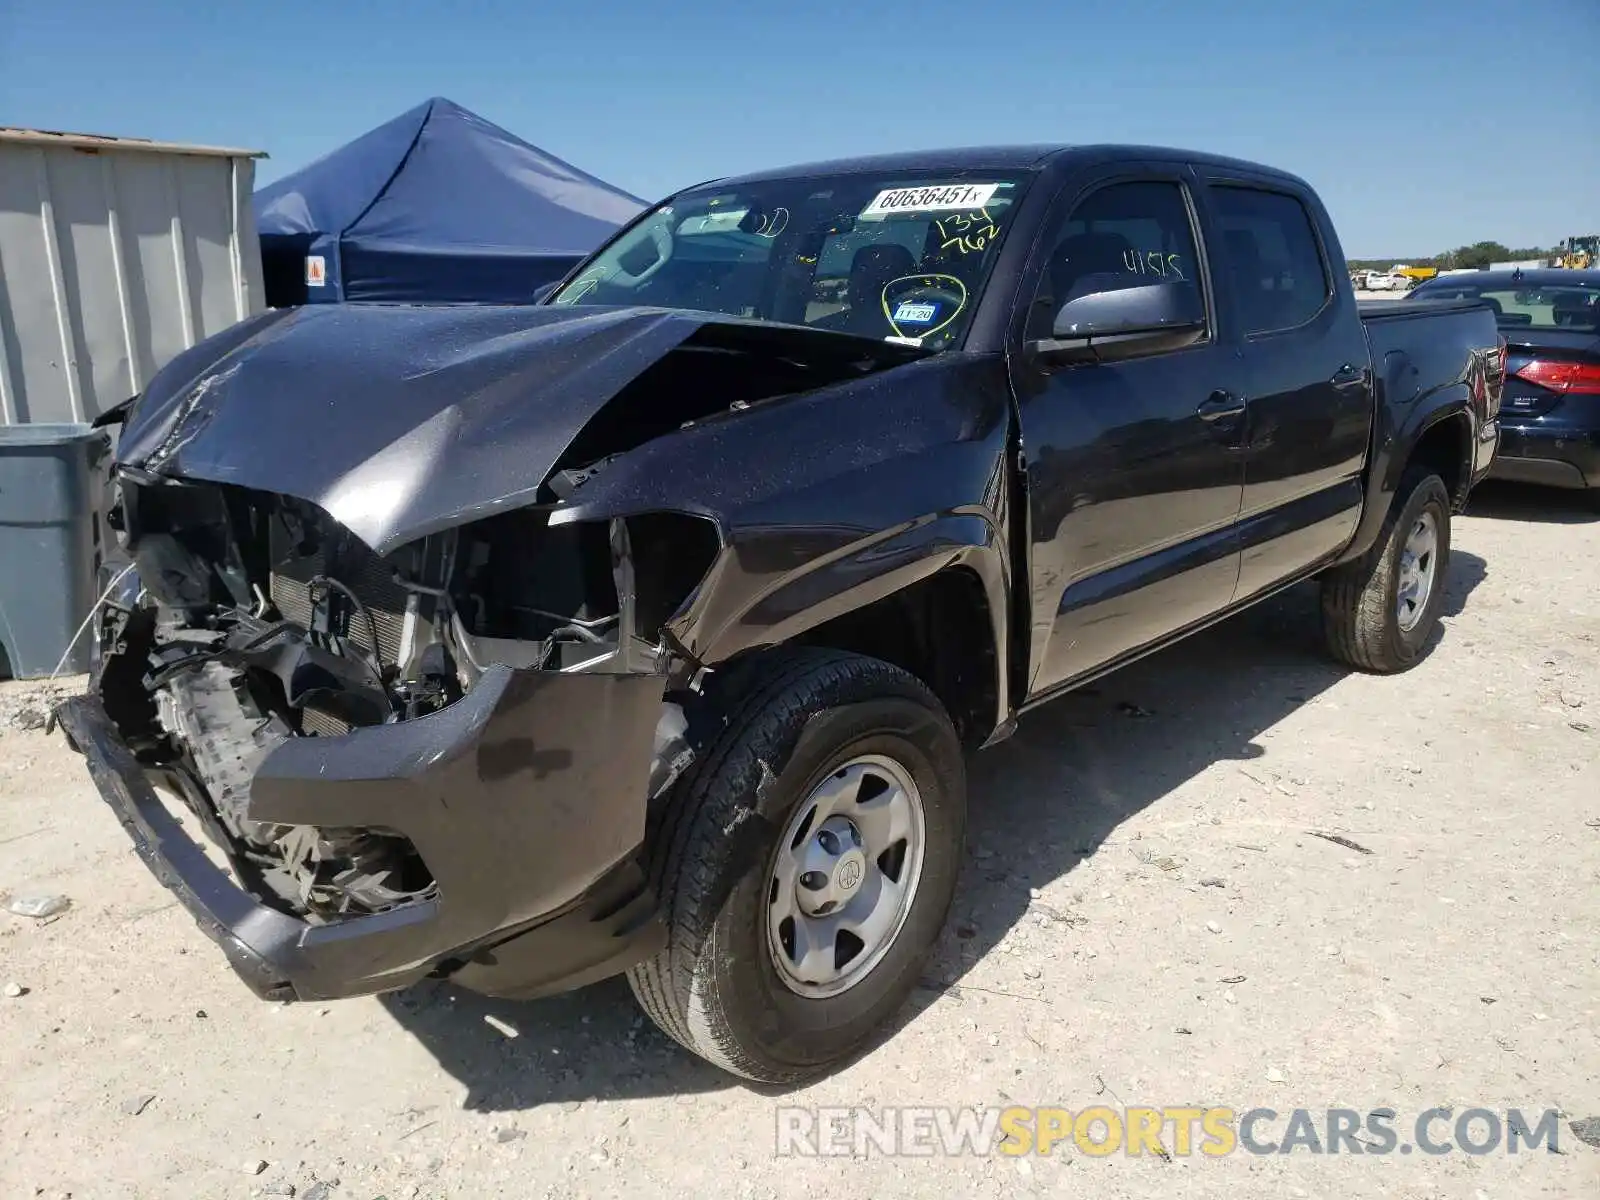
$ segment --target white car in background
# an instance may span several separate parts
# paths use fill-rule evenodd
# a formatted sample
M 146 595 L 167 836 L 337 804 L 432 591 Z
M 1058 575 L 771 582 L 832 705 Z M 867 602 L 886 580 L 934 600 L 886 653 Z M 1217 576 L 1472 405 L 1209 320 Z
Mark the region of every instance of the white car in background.
M 1383 272 L 1369 270 L 1365 274 L 1363 282 L 1363 290 L 1372 291 L 1383 291 L 1404 290 L 1407 284 L 1406 277 Z

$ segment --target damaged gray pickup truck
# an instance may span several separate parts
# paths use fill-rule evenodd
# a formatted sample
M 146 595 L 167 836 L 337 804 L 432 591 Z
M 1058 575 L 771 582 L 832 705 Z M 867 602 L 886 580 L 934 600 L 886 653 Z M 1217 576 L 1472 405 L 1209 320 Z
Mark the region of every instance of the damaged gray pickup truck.
M 1451 518 L 1493 459 L 1504 355 L 1490 311 L 1472 304 L 1356 306 L 1324 208 L 1299 179 L 1230 159 L 1135 147 L 978 149 L 827 164 L 696 186 L 644 214 L 539 303 L 522 307 L 312 306 L 254 317 L 180 356 L 122 411 L 110 523 L 133 565 L 101 610 L 92 689 L 56 715 L 142 854 L 261 997 L 302 1001 L 375 993 L 434 978 L 499 996 L 538 996 L 625 972 L 644 1009 L 677 1041 L 730 1071 L 767 1082 L 810 1079 L 858 1053 L 903 1003 L 945 921 L 964 851 L 964 750 L 1001 740 L 1029 707 L 1302 580 L 1320 579 L 1329 646 L 1353 667 L 1398 672 L 1424 653 L 1445 596 Z

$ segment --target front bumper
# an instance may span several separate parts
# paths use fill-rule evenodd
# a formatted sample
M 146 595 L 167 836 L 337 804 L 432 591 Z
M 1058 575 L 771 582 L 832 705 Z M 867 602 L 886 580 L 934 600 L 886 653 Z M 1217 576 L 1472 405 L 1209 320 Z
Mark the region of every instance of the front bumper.
M 1600 488 L 1600 429 L 1587 429 L 1564 424 L 1530 422 L 1518 425 L 1502 424 L 1499 449 L 1490 472 L 1491 478 L 1565 488 Z
M 434 974 L 493 995 L 530 996 L 565 990 L 617 973 L 664 945 L 665 932 L 636 856 L 644 836 L 646 795 L 664 683 L 659 676 L 518 671 L 497 665 L 461 701 L 435 714 L 332 738 L 294 738 L 270 751 L 252 783 L 250 812 L 258 820 L 327 827 L 378 827 L 408 836 L 432 872 L 438 890 L 432 899 L 379 913 L 314 924 L 259 901 L 212 860 L 169 812 L 97 697 L 79 697 L 57 708 L 57 719 L 149 867 L 177 897 L 249 986 L 263 998 L 317 1000 L 394 990 Z

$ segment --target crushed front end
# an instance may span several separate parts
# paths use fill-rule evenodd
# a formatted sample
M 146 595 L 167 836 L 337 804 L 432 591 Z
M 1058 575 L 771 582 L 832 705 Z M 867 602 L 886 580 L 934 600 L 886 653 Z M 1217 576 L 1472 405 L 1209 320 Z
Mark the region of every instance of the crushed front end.
M 58 709 L 58 720 L 144 857 L 261 996 L 315 1000 L 387 990 L 438 975 L 495 995 L 540 995 L 606 977 L 655 951 L 664 935 L 639 859 L 650 796 L 661 794 L 689 754 L 664 647 L 643 637 L 626 521 L 549 524 L 546 509 L 528 507 L 429 535 L 382 557 L 310 502 L 240 487 L 175 480 L 123 469 L 111 522 L 133 562 L 129 586 L 104 608 L 92 692 Z

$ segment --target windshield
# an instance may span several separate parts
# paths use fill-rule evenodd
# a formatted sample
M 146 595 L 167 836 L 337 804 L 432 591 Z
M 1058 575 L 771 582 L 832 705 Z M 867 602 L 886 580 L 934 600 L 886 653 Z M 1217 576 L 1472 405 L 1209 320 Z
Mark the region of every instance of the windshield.
M 1563 330 L 1582 333 L 1600 333 L 1600 283 L 1580 282 L 1553 284 L 1461 283 L 1452 281 L 1431 283 L 1413 292 L 1415 298 L 1429 300 L 1482 300 L 1495 310 L 1498 325 L 1503 329 Z
M 550 304 L 638 305 L 702 311 L 795 324 L 942 349 L 955 345 L 964 334 L 1029 174 L 960 172 L 937 176 L 848 175 L 767 180 L 744 185 L 691 189 L 651 212 L 601 252 L 550 299 Z

